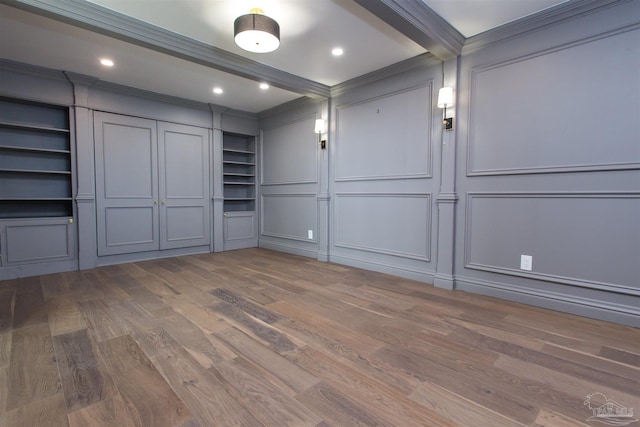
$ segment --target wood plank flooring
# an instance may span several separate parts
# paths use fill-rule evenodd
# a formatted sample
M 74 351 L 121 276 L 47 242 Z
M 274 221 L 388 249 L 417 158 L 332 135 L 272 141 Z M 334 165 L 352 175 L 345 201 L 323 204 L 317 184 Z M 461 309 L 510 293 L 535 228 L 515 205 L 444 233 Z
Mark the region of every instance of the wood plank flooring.
M 590 394 L 599 393 L 640 415 L 640 330 L 462 292 L 451 292 L 410 280 L 259 249 L 217 253 L 125 264 L 95 269 L 0 282 L 0 426 L 119 426 L 174 427 L 253 426 L 578 426 L 603 425 L 587 420 L 594 412 L 583 404 Z

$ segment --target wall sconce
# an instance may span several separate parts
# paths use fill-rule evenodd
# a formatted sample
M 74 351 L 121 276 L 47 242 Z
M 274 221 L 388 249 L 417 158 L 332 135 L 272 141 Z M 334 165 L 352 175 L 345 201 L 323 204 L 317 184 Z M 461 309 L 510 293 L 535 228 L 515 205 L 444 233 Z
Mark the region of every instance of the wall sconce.
M 326 140 L 321 140 L 321 136 L 325 131 L 325 121 L 322 119 L 316 119 L 315 122 L 315 131 L 318 135 L 318 142 L 320 145 L 321 149 L 326 149 Z
M 443 87 L 439 89 L 438 97 L 437 106 L 444 109 L 443 118 L 443 124 L 445 130 L 453 130 L 453 117 L 447 117 L 446 109 L 453 106 L 453 87 Z

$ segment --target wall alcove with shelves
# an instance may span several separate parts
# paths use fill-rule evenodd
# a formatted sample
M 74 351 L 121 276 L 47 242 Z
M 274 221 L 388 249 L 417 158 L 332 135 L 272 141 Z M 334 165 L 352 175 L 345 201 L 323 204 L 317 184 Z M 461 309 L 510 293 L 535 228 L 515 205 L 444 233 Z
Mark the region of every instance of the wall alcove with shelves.
M 256 205 L 256 138 L 252 136 L 225 132 L 223 136 L 223 181 L 224 203 L 224 250 L 230 250 L 257 246 Z
M 10 98 L 0 97 L 0 228 L 1 248 L 0 266 L 8 267 L 37 263 L 50 263 L 75 259 L 75 241 L 73 191 L 73 155 L 70 116 L 68 107 L 45 104 Z M 16 273 L 5 272 L 4 268 L 0 277 L 13 277 Z

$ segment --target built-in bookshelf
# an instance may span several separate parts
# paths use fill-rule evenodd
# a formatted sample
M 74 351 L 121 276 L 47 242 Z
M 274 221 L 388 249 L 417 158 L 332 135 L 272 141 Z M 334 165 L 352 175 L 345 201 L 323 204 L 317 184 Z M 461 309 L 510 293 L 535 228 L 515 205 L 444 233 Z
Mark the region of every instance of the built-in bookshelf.
M 0 97 L 0 219 L 50 217 L 73 217 L 72 190 L 72 171 L 69 114 L 68 108 Z
M 224 198 L 224 212 L 238 212 L 255 211 L 255 202 L 256 198 L 255 185 L 255 158 L 255 137 L 229 133 L 224 133 L 223 138 L 223 176 Z

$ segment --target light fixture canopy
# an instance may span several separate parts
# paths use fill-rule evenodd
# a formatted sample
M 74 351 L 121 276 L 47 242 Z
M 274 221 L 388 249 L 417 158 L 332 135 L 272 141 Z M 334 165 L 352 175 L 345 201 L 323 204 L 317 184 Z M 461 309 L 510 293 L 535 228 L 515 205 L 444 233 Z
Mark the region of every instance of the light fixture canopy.
M 278 23 L 273 19 L 265 15 L 261 9 L 255 8 L 248 14 L 240 16 L 234 21 L 234 40 L 239 47 L 250 52 L 259 53 L 267 53 L 276 50 L 280 44 L 280 28 Z
M 445 130 L 453 130 L 453 117 L 447 117 L 446 109 L 453 106 L 453 87 L 443 87 L 439 89 L 438 96 L 437 104 L 438 108 L 444 109 L 443 116 L 443 124 Z

